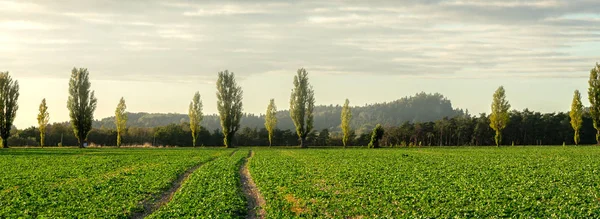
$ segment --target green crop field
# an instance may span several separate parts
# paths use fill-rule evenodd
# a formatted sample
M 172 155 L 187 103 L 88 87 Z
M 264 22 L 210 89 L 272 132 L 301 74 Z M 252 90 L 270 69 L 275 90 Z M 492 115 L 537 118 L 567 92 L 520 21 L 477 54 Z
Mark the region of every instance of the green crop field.
M 248 150 L 240 150 L 235 152 L 230 156 L 221 157 L 214 161 L 202 166 L 190 176 L 189 180 L 186 181 L 180 190 L 167 205 L 151 215 L 151 218 L 236 218 L 245 216 L 246 210 L 246 206 L 245 199 L 240 188 L 240 181 L 238 172 L 239 166 L 244 158 L 248 155 Z
M 150 218 L 244 218 L 247 212 L 247 202 L 240 181 L 240 167 L 251 149 L 255 153 L 249 160 L 250 173 L 265 202 L 263 207 L 268 218 L 387 218 L 410 217 L 443 218 L 502 217 L 555 218 L 600 218 L 600 147 L 570 147 L 403 148 L 397 149 L 292 149 L 279 148 L 193 149 L 0 149 L 0 218 L 35 217 L 128 218 L 146 210 L 144 205 L 153 203 L 157 198 L 173 187 L 173 183 L 188 170 L 198 167 L 186 177 L 168 201 L 147 214 Z
M 338 150 L 323 149 L 303 150 L 258 150 L 250 165 L 252 175 L 266 200 L 266 212 L 274 218 L 301 217 L 332 217 L 337 218 L 352 217 L 385 218 L 408 217 L 444 218 L 455 217 L 515 217 L 554 218 L 559 217 L 600 218 L 600 147 L 515 147 L 495 148 L 447 148 L 370 150 L 366 149 Z
M 31 217 L 45 217 L 50 218 L 63 217 L 72 218 L 76 217 L 85 218 L 126 217 L 133 212 L 141 210 L 140 203 L 160 193 L 171 186 L 171 182 L 187 169 L 199 163 L 206 162 L 213 157 L 228 154 L 227 150 L 153 149 L 2 149 L 0 153 L 0 218 Z

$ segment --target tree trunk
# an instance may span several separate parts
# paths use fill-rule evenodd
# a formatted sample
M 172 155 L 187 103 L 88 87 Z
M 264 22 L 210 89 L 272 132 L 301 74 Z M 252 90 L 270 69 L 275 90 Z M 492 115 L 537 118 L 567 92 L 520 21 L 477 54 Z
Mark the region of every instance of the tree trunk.
M 234 133 L 230 133 L 226 135 L 224 135 L 224 140 L 225 148 L 231 148 L 235 147 L 233 145 L 233 141 L 232 141 Z
M 301 137 L 300 140 L 300 147 L 303 148 L 307 148 L 306 141 L 306 137 Z
M 496 131 L 495 142 L 497 147 L 499 147 L 501 143 L 502 139 L 501 133 L 500 131 Z
M 598 129 L 597 132 L 596 136 L 597 144 L 599 144 L 600 146 L 600 129 Z
M 121 143 L 121 137 L 120 133 L 117 133 L 117 147 L 119 147 L 120 149 Z
M 3 137 L 2 140 L 2 144 L 3 148 L 9 148 L 8 145 L 8 138 Z
M 40 133 L 40 145 L 42 149 L 44 146 L 44 139 L 45 135 L 42 131 L 42 133 Z

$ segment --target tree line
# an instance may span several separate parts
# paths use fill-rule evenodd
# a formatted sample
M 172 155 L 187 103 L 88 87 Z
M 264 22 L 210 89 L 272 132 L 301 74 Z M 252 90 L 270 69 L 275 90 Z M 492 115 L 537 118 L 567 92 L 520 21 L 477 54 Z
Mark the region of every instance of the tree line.
M 450 118 L 468 113 L 464 109 L 453 108 L 451 101 L 439 93 L 434 93 L 430 94 L 422 92 L 392 101 L 380 103 L 360 105 L 350 107 L 354 115 L 348 124 L 359 133 L 370 132 L 378 123 L 385 127 L 390 126 L 398 126 L 406 121 L 413 122 L 423 122 L 439 120 L 445 117 Z M 189 122 L 189 113 L 184 114 L 172 113 L 161 113 L 127 112 L 128 117 L 127 126 L 132 127 L 145 127 L 149 128 L 169 125 L 172 123 L 180 124 L 184 122 Z M 333 132 L 341 132 L 341 115 L 344 102 L 338 104 L 320 105 L 315 105 L 314 110 L 314 129 L 321 130 L 326 128 Z M 240 123 L 240 127 L 260 128 L 264 127 L 266 113 L 259 114 L 247 113 L 243 113 Z M 286 106 L 286 109 L 279 109 L 274 112 L 277 119 L 277 128 L 282 129 L 290 129 L 295 130 L 295 126 L 290 116 L 290 113 Z M 208 114 L 204 113 L 200 124 L 209 130 L 221 129 L 219 114 Z M 113 116 L 96 120 L 93 123 L 93 128 L 109 128 L 116 129 L 114 114 Z
M 72 132 L 80 148 L 87 146 L 92 129 L 94 118 L 94 113 L 97 107 L 97 100 L 91 86 L 88 69 L 84 68 L 73 68 L 69 82 L 69 94 L 67 104 Z M 226 147 L 233 147 L 236 134 L 239 130 L 243 112 L 243 92 L 241 87 L 237 85 L 234 72 L 225 71 L 219 72 L 216 85 L 217 107 L 219 113 L 221 142 Z M 308 81 L 308 73 L 305 69 L 301 68 L 294 77 L 294 87 L 290 99 L 290 115 L 296 127 L 296 133 L 301 147 L 306 147 L 306 140 L 313 127 L 314 92 Z M 18 107 L 19 88 L 18 81 L 12 79 L 8 72 L 1 72 L 0 77 L 0 135 L 3 147 L 7 148 L 10 141 L 11 131 Z M 195 147 L 202 131 L 201 122 L 203 118 L 201 95 L 196 92 L 189 106 L 189 133 L 188 138 L 192 139 L 191 145 Z M 115 110 L 116 142 L 117 147 L 121 146 L 123 136 L 126 132 L 127 117 L 125 99 L 121 98 Z M 49 119 L 48 107 L 44 98 L 40 105 L 38 119 L 39 145 L 43 147 L 48 137 L 53 136 L 47 134 Z M 156 138 L 166 142 L 172 137 L 176 142 L 167 142 L 178 145 L 185 142 L 182 138 L 174 133 L 183 131 L 172 125 L 155 129 L 152 136 L 152 145 L 156 144 Z M 22 132 L 12 141 L 23 140 L 20 135 L 23 135 L 26 139 L 20 143 L 30 143 L 31 137 L 26 135 L 35 129 Z M 275 133 L 276 119 L 268 118 L 273 126 L 266 131 L 272 140 Z M 60 145 L 65 145 L 65 133 L 61 132 Z M 75 142 L 67 141 L 70 145 Z
M 430 122 L 406 122 L 398 126 L 382 126 L 384 133 L 378 144 L 383 147 L 410 146 L 478 146 L 495 145 L 494 136 L 495 132 L 490 126 L 489 114 L 479 114 L 477 115 L 466 115 L 442 119 Z M 509 111 L 509 121 L 503 132 L 503 145 L 551 145 L 574 144 L 574 131 L 571 127 L 569 113 L 541 113 L 526 109 L 521 111 Z M 173 146 L 193 146 L 192 135 L 188 122 L 150 128 L 144 127 L 127 127 L 122 135 L 122 145 Z M 49 124 L 46 128 L 45 145 L 78 145 L 77 140 L 68 122 Z M 258 128 L 243 127 L 238 132 L 234 140 L 238 146 L 270 146 L 268 132 L 265 127 Z M 329 129 L 312 130 L 307 137 L 307 146 L 343 146 L 342 132 Z M 40 140 L 39 130 L 36 126 L 20 130 L 11 130 L 10 144 L 16 146 L 29 146 L 39 144 Z M 95 128 L 90 131 L 89 138 L 90 144 L 105 146 L 114 146 L 117 142 L 117 132 L 115 128 Z M 589 109 L 585 108 L 583 113 L 579 144 L 596 144 L 595 131 Z M 272 146 L 292 146 L 300 144 L 295 130 L 273 128 Z M 197 146 L 223 146 L 221 130 L 217 129 L 209 130 L 202 126 L 197 136 Z M 349 130 L 347 145 L 352 146 L 369 146 L 372 132 L 361 133 L 355 130 Z M 64 139 L 61 144 L 61 134 Z
M 331 133 L 330 129 L 314 130 L 314 91 L 308 80 L 308 73 L 304 68 L 299 69 L 293 80 L 294 87 L 291 92 L 289 113 L 295 127 L 295 132 L 277 129 L 277 111 L 273 99 L 270 100 L 265 116 L 264 129 L 246 127 L 240 130 L 240 124 L 243 114 L 243 90 L 237 84 L 234 73 L 226 70 L 218 73 L 217 88 L 217 105 L 221 128 L 212 132 L 201 126 L 203 117 L 201 96 L 198 92 L 194 94 L 189 107 L 189 122 L 184 125 L 172 124 L 162 127 L 148 128 L 126 127 L 127 119 L 125 99 L 121 98 L 115 111 L 115 129 L 92 129 L 93 117 L 97 102 L 91 87 L 88 70 L 84 68 L 73 68 L 69 84 L 69 97 L 66 105 L 69 111 L 72 134 L 65 132 L 65 124 L 50 124 L 45 98 L 40 105 L 38 118 L 39 128 L 34 127 L 20 131 L 11 131 L 18 106 L 17 102 L 19 94 L 18 81 L 12 79 L 8 72 L 0 73 L 0 135 L 3 147 L 8 147 L 8 143 L 31 145 L 33 139 L 43 147 L 46 142 L 52 145 L 57 142 L 57 133 L 61 134 L 59 145 L 74 145 L 73 136 L 80 147 L 84 147 L 90 137 L 95 144 L 121 146 L 123 137 L 127 139 L 127 144 L 138 145 L 148 144 L 152 145 L 191 146 L 202 145 L 209 146 L 223 145 L 228 148 L 237 145 L 293 145 L 297 143 L 302 147 L 313 145 L 331 146 L 364 145 L 375 148 L 382 146 L 485 145 L 539 145 L 593 143 L 592 138 L 600 145 L 600 64 L 596 65 L 590 72 L 588 94 L 590 107 L 584 109 L 579 91 L 575 89 L 570 113 L 549 113 L 543 114 L 526 110 L 520 111 L 511 110 L 502 85 L 494 92 L 490 115 L 483 114 L 472 116 L 467 113 L 450 118 L 446 117 L 432 122 L 406 122 L 399 126 L 383 126 L 378 123 L 370 133 L 364 132 L 359 135 L 351 128 L 352 112 L 347 98 L 340 112 L 340 133 Z

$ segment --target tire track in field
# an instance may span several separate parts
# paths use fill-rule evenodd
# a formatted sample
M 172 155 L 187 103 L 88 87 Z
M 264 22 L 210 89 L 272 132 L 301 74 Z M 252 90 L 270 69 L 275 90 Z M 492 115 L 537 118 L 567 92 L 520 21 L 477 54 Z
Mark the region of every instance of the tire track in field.
M 173 197 L 176 192 L 179 191 L 184 182 L 187 180 L 192 173 L 205 164 L 206 164 L 211 162 L 221 156 L 217 156 L 212 158 L 207 161 L 194 166 L 185 171 L 184 174 L 180 175 L 176 180 L 172 182 L 172 186 L 168 190 L 164 192 L 159 196 L 153 199 L 145 201 L 143 205 L 144 210 L 141 212 L 134 212 L 130 218 L 136 219 L 140 219 L 145 218 L 150 215 L 161 207 L 167 204 Z M 236 149 L 229 154 L 230 157 L 238 150 Z
M 259 191 L 250 174 L 248 166 L 249 161 L 254 155 L 254 151 L 249 151 L 249 154 L 247 158 L 245 158 L 239 172 L 242 186 L 242 190 L 245 196 L 248 203 L 247 206 L 247 212 L 246 219 L 264 219 L 266 215 L 264 208 L 265 204 L 265 199 L 261 195 Z

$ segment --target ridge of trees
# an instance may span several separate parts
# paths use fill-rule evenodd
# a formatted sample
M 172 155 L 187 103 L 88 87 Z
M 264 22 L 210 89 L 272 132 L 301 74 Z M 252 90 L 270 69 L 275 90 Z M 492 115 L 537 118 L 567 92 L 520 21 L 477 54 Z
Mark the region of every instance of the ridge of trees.
M 466 114 L 454 117 L 446 117 L 435 121 L 425 122 L 405 122 L 399 125 L 382 125 L 385 131 L 380 143 L 381 147 L 400 146 L 470 146 L 495 145 L 494 138 L 495 132 L 490 126 L 489 115 L 484 114 L 474 115 Z M 569 113 L 564 112 L 554 113 L 546 113 L 536 112 L 526 109 L 521 111 L 513 110 L 509 112 L 509 121 L 503 132 L 502 145 L 551 145 L 574 144 L 574 132 L 570 122 Z M 172 146 L 192 146 L 191 132 L 187 121 L 179 124 L 171 124 L 151 128 L 137 127 L 128 127 L 123 136 L 123 145 Z M 77 145 L 77 141 L 68 122 L 49 124 L 46 129 L 46 146 L 58 146 L 63 138 L 62 145 Z M 264 126 L 255 128 L 243 127 L 236 133 L 235 144 L 239 146 L 269 146 L 268 133 Z M 334 132 L 329 129 L 316 129 L 307 136 L 307 144 L 311 146 L 342 146 L 342 132 Z M 39 141 L 39 129 L 33 126 L 19 131 L 13 127 L 9 141 L 10 145 L 17 146 L 27 146 L 36 145 Z M 112 128 L 93 128 L 89 135 L 89 144 L 112 146 L 116 144 L 116 130 Z M 219 129 L 208 129 L 203 125 L 198 134 L 197 146 L 223 146 L 223 135 Z M 580 144 L 596 144 L 595 131 L 588 107 L 582 112 L 582 125 L 580 129 Z M 276 128 L 273 134 L 273 146 L 296 146 L 299 142 L 294 129 L 284 129 Z M 371 139 L 371 131 L 362 133 L 351 131 L 348 146 L 367 146 Z
M 351 107 L 353 116 L 351 122 L 351 127 L 359 133 L 371 132 L 377 123 L 385 126 L 398 126 L 407 121 L 412 123 L 433 121 L 447 117 L 451 118 L 457 116 L 466 114 L 464 110 L 453 108 L 450 100 L 438 93 L 430 94 L 422 92 L 409 96 L 393 101 Z M 135 113 L 128 112 L 128 127 L 149 128 L 165 126 L 173 123 L 178 124 L 189 122 L 189 118 L 187 114 L 172 113 L 147 113 L 143 112 Z M 339 126 L 341 122 L 340 116 L 342 109 L 342 105 L 317 105 L 314 110 L 314 126 L 317 131 L 326 128 L 334 132 L 342 131 Z M 244 113 L 241 120 L 241 127 L 260 128 L 264 127 L 265 116 L 248 113 Z M 284 130 L 295 128 L 288 110 L 279 110 L 276 114 L 278 121 L 277 128 Z M 200 125 L 209 130 L 221 129 L 219 119 L 217 114 L 205 115 Z M 93 123 L 94 128 L 104 128 L 115 129 L 114 117 L 107 117 Z
M 52 132 L 55 125 L 60 132 L 60 141 L 57 146 L 64 145 L 65 130 L 71 125 L 73 132 L 69 137 L 75 138 L 80 148 L 87 145 L 88 137 L 93 130 L 99 130 L 94 142 L 103 145 L 113 145 L 113 133 L 117 135 L 116 145 L 121 146 L 121 136 L 131 132 L 130 145 L 148 145 L 151 137 L 151 145 L 182 146 L 190 145 L 182 135 L 192 135 L 192 145 L 195 146 L 199 137 L 203 145 L 208 144 L 222 145 L 216 139 L 223 139 L 224 147 L 231 147 L 235 144 L 246 145 L 265 145 L 265 133 L 270 146 L 276 133 L 280 132 L 288 146 L 291 139 L 296 139 L 303 149 L 310 143 L 323 146 L 338 145 L 339 141 L 330 139 L 340 139 L 344 147 L 354 141 L 354 145 L 364 145 L 369 133 L 363 131 L 370 128 L 370 122 L 378 122 L 372 132 L 368 146 L 376 148 L 380 146 L 431 146 L 439 142 L 439 146 L 450 145 L 489 145 L 491 132 L 496 146 L 506 144 L 505 133 L 511 144 L 536 145 L 572 142 L 576 144 L 589 141 L 590 125 L 596 130 L 595 141 L 600 144 L 600 67 L 598 63 L 590 72 L 588 95 L 590 107 L 583 109 L 580 93 L 575 89 L 571 112 L 542 114 L 530 112 L 527 108 L 521 112 L 514 110 L 510 112 L 510 105 L 506 99 L 504 87 L 500 86 L 493 95 L 492 112 L 489 116 L 483 113 L 477 117 L 461 110 L 453 109 L 449 101 L 440 94 L 431 94 L 419 93 L 414 97 L 400 99 L 382 107 L 355 107 L 359 120 L 368 117 L 367 122 L 353 120 L 359 124 L 353 129 L 349 121 L 351 117 L 348 98 L 343 106 L 320 106 L 325 110 L 315 113 L 314 92 L 308 80 L 308 73 L 304 68 L 299 69 L 293 81 L 294 85 L 290 99 L 289 117 L 295 128 L 295 134 L 289 129 L 275 129 L 275 121 L 286 122 L 285 111 L 277 112 L 272 101 L 267 110 L 268 118 L 243 113 L 242 101 L 243 89 L 236 84 L 234 73 L 226 71 L 218 73 L 217 93 L 220 129 L 216 127 L 212 133 L 194 115 L 202 116 L 201 107 L 193 107 L 194 103 L 190 104 L 189 124 L 182 118 L 179 124 L 173 123 L 158 127 L 136 127 L 126 128 L 128 115 L 125 111 L 125 103 L 123 97 L 110 124 L 116 124 L 116 131 L 101 125 L 100 129 L 94 128 L 93 123 L 98 123 L 93 117 L 97 102 L 89 80 L 87 68 L 73 68 L 69 86 L 69 96 L 67 104 L 70 114 L 70 122 L 50 124 Z M 44 113 L 47 108 L 42 100 L 38 117 L 39 129 L 34 126 L 24 130 L 18 130 L 11 125 L 18 106 L 17 100 L 19 95 L 18 81 L 13 82 L 8 72 L 0 72 L 1 91 L 0 96 L 2 107 L 0 129 L 3 147 L 7 148 L 9 143 L 15 142 L 15 145 L 35 145 L 37 140 L 43 147 L 48 114 Z M 240 129 L 244 117 L 266 121 L 264 128 L 248 125 L 242 129 L 239 141 L 234 136 Z M 432 121 L 423 122 L 418 120 L 420 115 L 439 116 L 444 106 L 456 115 Z M 322 115 L 325 126 L 320 132 L 315 129 L 315 114 Z M 400 112 L 412 116 L 412 121 L 400 116 L 387 115 Z M 424 107 L 423 101 L 436 101 L 438 105 Z M 400 126 L 392 124 L 399 119 L 406 119 Z M 197 92 L 194 102 L 200 102 L 200 96 Z M 338 133 L 330 131 L 342 128 L 342 133 Z M 398 109 L 398 102 L 403 104 L 404 108 Z M 328 120 L 328 113 L 333 114 L 332 118 Z M 361 109 L 365 109 L 370 114 L 365 114 Z M 389 105 L 397 107 L 390 110 Z M 360 137 L 355 130 L 359 130 Z

